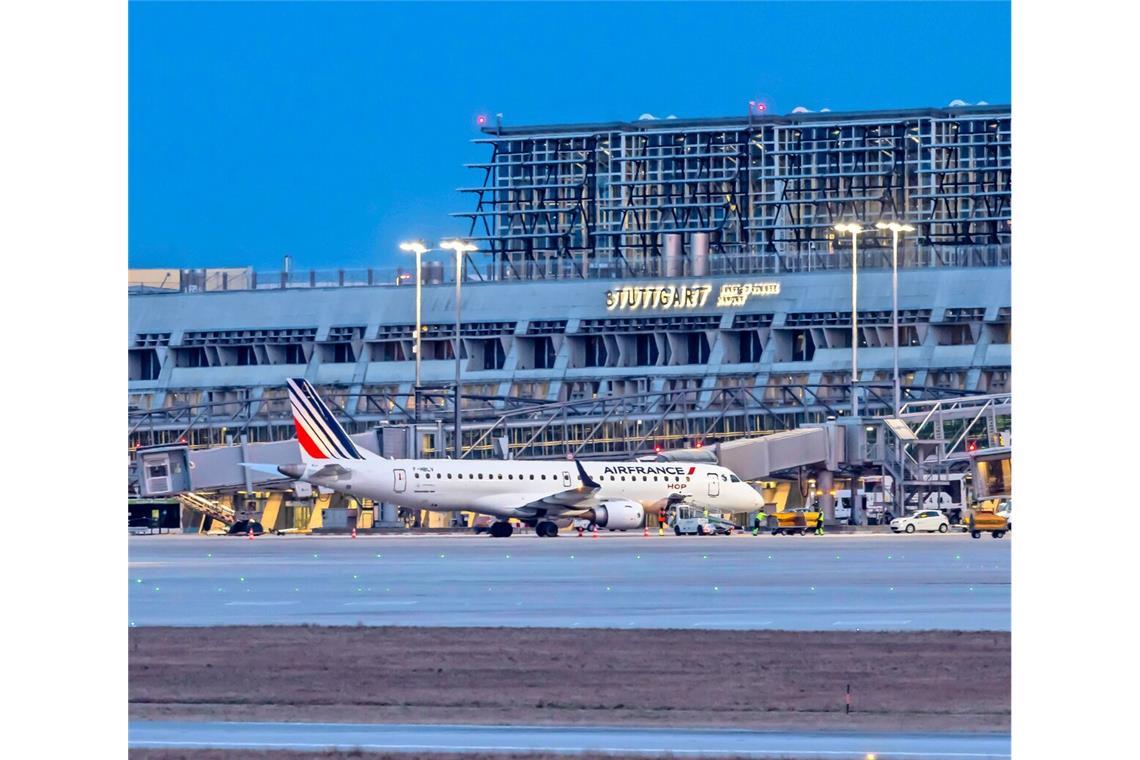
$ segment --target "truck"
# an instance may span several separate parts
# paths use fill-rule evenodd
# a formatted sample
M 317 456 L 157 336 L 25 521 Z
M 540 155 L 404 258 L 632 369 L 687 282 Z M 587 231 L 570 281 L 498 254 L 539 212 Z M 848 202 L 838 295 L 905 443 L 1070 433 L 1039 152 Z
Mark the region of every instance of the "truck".
M 676 535 L 729 535 L 736 526 L 721 515 L 708 513 L 702 508 L 698 508 L 687 505 L 681 505 L 672 510 L 670 518 Z

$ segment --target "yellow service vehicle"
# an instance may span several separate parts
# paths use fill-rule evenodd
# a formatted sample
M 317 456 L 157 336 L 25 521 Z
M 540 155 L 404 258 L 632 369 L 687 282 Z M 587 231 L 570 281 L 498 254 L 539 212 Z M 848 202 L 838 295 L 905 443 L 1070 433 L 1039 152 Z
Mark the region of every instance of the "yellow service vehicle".
M 1010 528 L 1008 518 L 998 513 L 999 503 L 995 500 L 989 500 L 975 505 L 968 513 L 965 525 L 972 538 L 979 539 L 982 533 L 990 533 L 994 539 L 1002 538 Z
M 766 528 L 771 531 L 772 535 L 804 535 L 815 530 L 818 522 L 822 517 L 822 513 L 818 511 L 810 511 L 802 509 L 780 512 L 768 515 Z

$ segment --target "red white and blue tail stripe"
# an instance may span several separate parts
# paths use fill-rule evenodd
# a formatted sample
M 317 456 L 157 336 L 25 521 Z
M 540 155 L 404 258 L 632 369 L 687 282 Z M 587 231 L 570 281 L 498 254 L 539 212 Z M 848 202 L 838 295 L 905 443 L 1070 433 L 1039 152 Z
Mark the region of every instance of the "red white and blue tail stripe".
M 363 456 L 308 381 L 302 378 L 287 379 L 290 400 L 297 437 L 303 453 L 307 459 L 320 460 L 336 459 L 347 460 L 351 459 L 362 460 Z

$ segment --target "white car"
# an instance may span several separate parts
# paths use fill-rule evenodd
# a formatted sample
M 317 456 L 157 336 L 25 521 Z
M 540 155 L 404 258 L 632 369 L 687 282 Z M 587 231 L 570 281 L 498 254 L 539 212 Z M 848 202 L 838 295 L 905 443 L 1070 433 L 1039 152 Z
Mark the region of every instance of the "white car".
M 902 532 L 911 533 L 918 531 L 948 533 L 950 526 L 949 519 L 939 510 L 926 509 L 909 516 L 893 519 L 890 524 L 891 530 L 896 533 Z

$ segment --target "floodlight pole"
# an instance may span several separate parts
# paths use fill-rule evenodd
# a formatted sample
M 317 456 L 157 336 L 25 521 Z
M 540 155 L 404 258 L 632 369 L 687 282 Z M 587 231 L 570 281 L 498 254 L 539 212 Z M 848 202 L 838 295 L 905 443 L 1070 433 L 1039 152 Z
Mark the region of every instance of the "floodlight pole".
M 464 254 L 478 249 L 476 245 L 458 240 L 449 240 L 441 243 L 440 247 L 444 249 L 453 250 L 456 255 L 455 288 L 455 379 L 454 402 L 454 457 L 457 461 L 462 455 L 461 394 L 461 361 L 462 349 L 461 326 L 461 286 L 463 275 Z
M 461 395 L 461 357 L 462 353 L 461 322 L 461 291 L 463 263 L 463 249 L 457 246 L 456 250 L 455 297 L 455 380 L 454 403 L 454 457 L 457 461 L 462 455 Z
M 419 458 L 420 448 L 418 427 L 420 412 L 421 366 L 422 348 L 422 255 L 429 250 L 423 243 L 416 241 L 399 244 L 400 249 L 407 252 L 413 252 L 416 257 L 416 321 L 414 341 L 415 363 L 415 378 L 413 390 L 413 424 L 414 436 L 412 458 Z
M 851 284 L 852 316 L 852 416 L 857 418 L 859 413 L 858 390 L 858 384 L 859 380 L 857 359 L 858 341 L 857 289 L 858 250 L 857 246 L 858 232 L 852 231 L 852 273 Z
M 851 234 L 852 238 L 851 320 L 852 363 L 851 386 L 851 403 L 852 417 L 858 417 L 859 412 L 858 393 L 859 382 L 857 357 L 858 339 L 857 292 L 858 235 L 864 231 L 862 226 L 857 223 L 841 223 L 835 225 L 834 229 L 838 232 Z

